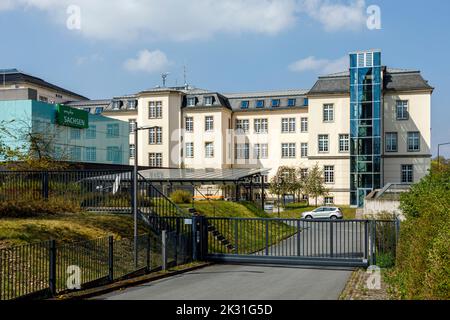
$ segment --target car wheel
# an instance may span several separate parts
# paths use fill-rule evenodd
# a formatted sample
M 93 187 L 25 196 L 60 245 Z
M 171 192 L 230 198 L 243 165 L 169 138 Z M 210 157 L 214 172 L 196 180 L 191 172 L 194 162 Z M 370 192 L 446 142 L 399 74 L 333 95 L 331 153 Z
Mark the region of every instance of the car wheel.
M 310 215 L 306 216 L 305 218 L 309 220 L 314 218 Z
M 330 217 L 332 220 L 337 220 L 337 216 L 333 215 Z

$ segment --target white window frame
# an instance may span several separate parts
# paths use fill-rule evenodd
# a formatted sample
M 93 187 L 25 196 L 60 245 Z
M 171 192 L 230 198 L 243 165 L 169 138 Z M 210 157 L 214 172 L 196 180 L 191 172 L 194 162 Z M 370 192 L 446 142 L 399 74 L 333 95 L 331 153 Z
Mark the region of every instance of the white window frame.
M 214 131 L 214 117 L 212 116 L 205 116 L 205 132 L 210 132 Z
M 214 158 L 214 143 L 212 142 L 205 142 L 205 158 Z
M 194 158 L 194 143 L 192 142 L 186 142 L 185 149 L 186 147 L 186 158 Z
M 323 107 L 323 122 L 326 123 L 330 123 L 334 122 L 334 104 L 324 104 Z
M 155 126 L 157 127 L 153 127 L 149 128 L 149 144 L 152 145 L 160 145 L 163 143 L 162 132 L 162 127 L 161 127 Z
M 396 106 L 395 110 L 396 114 L 396 120 L 401 121 L 409 120 L 409 101 L 407 100 L 397 100 L 396 102 Z M 400 111 L 401 109 L 401 113 Z M 400 117 L 399 115 L 400 113 Z
M 329 143 L 329 135 L 327 134 L 319 134 L 318 137 L 318 152 L 321 153 L 329 153 L 330 148 Z
M 161 119 L 162 117 L 162 101 L 149 101 L 148 106 L 149 104 L 149 119 Z
M 292 159 L 296 158 L 296 143 L 282 143 L 281 148 L 281 157 L 284 159 Z
M 385 135 L 385 152 L 398 152 L 398 133 L 396 132 L 386 132 Z M 395 148 L 392 148 L 393 144 L 394 140 L 395 142 Z M 392 138 L 395 137 L 395 139 Z
M 401 167 L 401 183 L 407 183 L 405 184 L 413 183 L 414 181 L 414 166 L 411 164 L 402 164 Z
M 162 167 L 162 162 L 163 164 L 162 157 L 162 153 L 155 153 L 151 152 L 153 153 L 149 153 L 149 166 L 154 167 Z
M 135 153 L 136 155 L 135 150 L 136 152 L 135 144 L 130 144 L 129 147 L 129 155 L 130 159 L 134 159 L 135 157 Z
M 196 105 L 196 98 L 194 97 L 188 97 L 187 100 L 187 106 L 190 106 L 191 107 Z
M 235 144 L 235 159 L 243 159 L 248 160 L 250 157 L 250 147 L 249 143 L 239 143 Z
M 193 117 L 185 117 L 185 128 L 186 132 L 190 132 L 190 133 L 194 132 L 194 121 Z
M 248 133 L 249 131 L 250 122 L 249 119 L 236 119 L 235 129 L 236 133 L 240 134 L 243 133 Z
M 333 165 L 325 165 L 324 168 L 324 183 L 327 184 L 334 184 L 335 182 L 335 166 Z
M 205 96 L 204 99 L 204 105 L 207 106 L 211 106 L 213 103 L 213 96 Z
M 407 151 L 410 152 L 420 152 L 420 141 L 421 139 L 420 132 L 408 132 L 407 135 Z M 410 148 L 410 147 L 412 143 L 413 148 Z M 411 140 L 411 144 L 410 142 Z
M 257 119 L 254 119 L 254 132 L 257 134 L 267 134 L 268 132 L 268 119 L 266 118 L 261 118 Z
M 350 150 L 350 135 L 348 134 L 339 134 L 339 152 L 342 153 L 348 153 Z
M 301 158 L 307 158 L 308 156 L 308 143 L 301 143 Z
M 301 133 L 307 133 L 308 131 L 308 117 L 302 117 L 301 120 Z
M 258 143 L 254 145 L 254 158 L 257 159 L 267 159 L 268 157 L 268 144 L 266 143 L 260 144 L 262 143 Z

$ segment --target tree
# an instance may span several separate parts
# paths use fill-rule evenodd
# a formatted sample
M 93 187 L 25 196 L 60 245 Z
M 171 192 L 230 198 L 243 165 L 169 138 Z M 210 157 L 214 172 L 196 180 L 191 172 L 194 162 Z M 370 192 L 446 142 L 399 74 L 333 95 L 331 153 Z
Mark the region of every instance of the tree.
M 275 175 L 270 179 L 269 188 L 269 192 L 272 194 L 277 195 L 277 198 L 280 199 L 280 197 L 292 191 L 293 187 L 293 182 L 295 178 L 295 169 L 288 167 L 284 166 L 280 166 L 277 171 L 276 175 Z
M 305 180 L 304 190 L 307 195 L 315 198 L 315 205 L 317 207 L 318 197 L 328 195 L 328 191 L 324 184 L 323 171 L 319 168 L 318 164 L 314 165 L 309 171 L 307 176 Z
M 42 125 L 35 124 L 30 126 L 28 121 L 21 121 L 17 122 L 13 120 L 8 122 L 4 121 L 0 122 L 0 161 L 3 161 L 9 169 L 20 170 L 38 170 L 61 169 L 67 168 L 68 164 L 63 162 L 68 159 L 67 149 L 61 145 L 59 152 L 56 152 L 57 138 L 57 133 L 51 123 L 45 123 Z

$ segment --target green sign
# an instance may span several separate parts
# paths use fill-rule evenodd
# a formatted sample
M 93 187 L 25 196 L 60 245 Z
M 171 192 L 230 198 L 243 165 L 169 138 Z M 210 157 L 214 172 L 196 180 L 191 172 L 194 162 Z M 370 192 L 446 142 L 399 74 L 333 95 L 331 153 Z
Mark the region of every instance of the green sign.
M 63 105 L 57 103 L 56 121 L 59 125 L 71 127 L 83 129 L 89 127 L 88 120 L 88 112 Z

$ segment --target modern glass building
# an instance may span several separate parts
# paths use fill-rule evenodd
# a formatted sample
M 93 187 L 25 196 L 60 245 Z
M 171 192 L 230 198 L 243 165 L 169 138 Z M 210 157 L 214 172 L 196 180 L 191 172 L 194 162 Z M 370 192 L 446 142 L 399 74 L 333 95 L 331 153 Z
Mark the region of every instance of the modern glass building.
M 382 77 L 381 54 L 379 50 L 350 53 L 350 157 L 350 199 L 351 205 L 358 206 L 362 205 L 367 194 L 374 190 L 380 188 L 382 179 L 381 175 L 382 157 L 381 137 L 382 127 L 382 85 L 383 81 Z
M 58 105 L 32 100 L 12 100 L 10 101 L 0 101 L 0 122 L 7 127 L 9 134 L 1 133 L 1 139 L 9 146 L 13 148 L 18 147 L 23 149 L 29 147 L 31 137 L 40 143 L 42 152 L 48 153 L 56 160 L 91 163 L 129 165 L 129 123 L 100 115 L 90 114 L 85 111 L 64 107 L 65 114 L 61 113 L 62 109 Z

